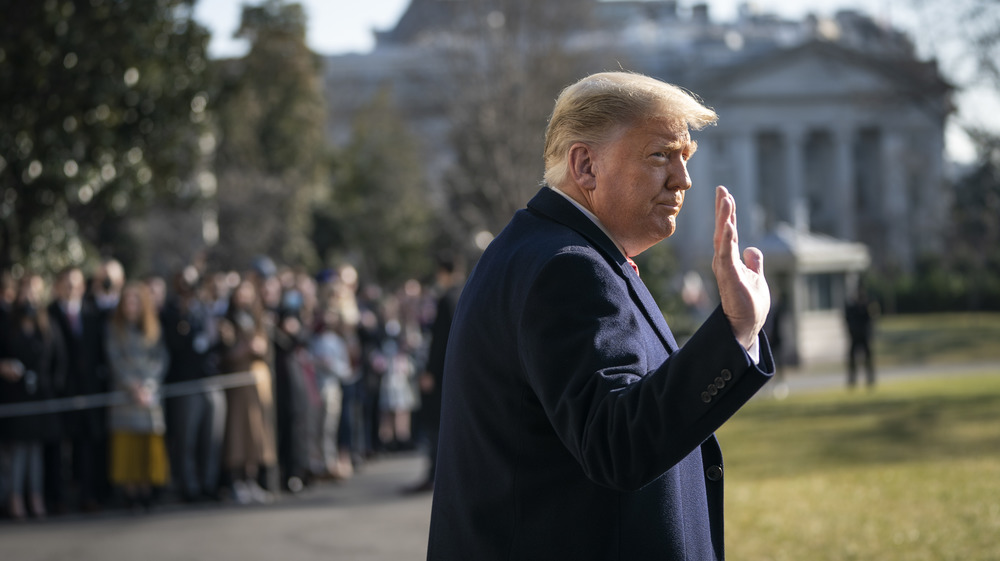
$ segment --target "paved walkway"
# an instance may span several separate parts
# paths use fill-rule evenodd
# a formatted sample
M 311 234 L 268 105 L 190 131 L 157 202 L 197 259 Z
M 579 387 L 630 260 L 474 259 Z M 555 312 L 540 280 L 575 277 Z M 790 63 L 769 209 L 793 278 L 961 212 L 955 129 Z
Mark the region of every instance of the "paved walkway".
M 953 376 L 981 373 L 989 373 L 1000 374 L 1000 361 L 987 361 L 952 365 L 940 364 L 907 365 L 899 366 L 876 366 L 876 383 L 882 383 L 911 378 Z M 846 387 L 847 376 L 845 367 L 837 365 L 817 366 L 813 370 L 804 372 L 790 369 L 784 379 L 788 393 L 820 390 L 841 387 Z M 858 374 L 858 384 L 864 384 L 864 373 L 862 369 Z M 760 395 L 766 395 L 769 390 L 774 392 L 776 387 L 767 387 Z M 777 386 L 774 379 L 768 386 Z
M 317 484 L 297 496 L 286 496 L 271 505 L 242 507 L 230 504 L 195 505 L 166 505 L 148 514 L 132 515 L 121 511 L 91 516 L 77 515 L 50 519 L 42 522 L 0 523 L 0 559 L 14 561 L 170 561 L 182 560 L 241 561 L 403 561 L 424 559 L 431 501 L 431 495 L 406 496 L 399 491 L 419 479 L 425 462 L 419 455 L 409 454 L 377 459 L 347 482 Z
M 424 559 L 431 495 L 405 496 L 399 490 L 418 480 L 425 463 L 418 454 L 403 454 L 377 459 L 347 482 L 318 484 L 301 494 L 264 506 L 240 507 L 229 504 L 164 506 L 147 515 L 130 515 L 120 511 L 91 516 L 77 515 L 17 524 L 7 521 L 0 523 L 0 559 L 16 561 L 160 561 L 175 560 L 248 561 L 255 560 L 294 561 L 416 561 Z M 888 382 L 905 377 L 938 376 L 978 372 L 1000 372 L 1000 363 L 970 365 L 884 368 L 879 372 L 879 381 Z M 790 394 L 844 385 L 844 373 L 832 369 L 826 372 L 789 373 L 786 380 Z

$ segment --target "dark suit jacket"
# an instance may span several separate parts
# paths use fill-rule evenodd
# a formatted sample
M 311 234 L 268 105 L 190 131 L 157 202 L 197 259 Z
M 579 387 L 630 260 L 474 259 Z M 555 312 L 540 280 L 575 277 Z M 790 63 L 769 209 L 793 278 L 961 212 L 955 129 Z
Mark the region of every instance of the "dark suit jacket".
M 80 329 L 75 332 L 58 301 L 50 303 L 48 311 L 52 326 L 60 332 L 65 345 L 65 377 L 57 383 L 57 396 L 62 397 L 71 397 L 105 392 L 109 390 L 104 340 L 105 325 L 108 315 L 100 311 L 91 303 L 85 300 L 80 311 Z M 93 439 L 103 439 L 107 433 L 106 410 L 101 408 L 65 412 L 62 416 L 65 431 L 69 436 Z
M 766 339 L 760 336 L 760 367 L 753 365 L 719 308 L 680 350 L 652 296 L 608 237 L 569 201 L 545 187 L 490 245 L 468 280 L 457 308 L 447 350 L 440 443 L 427 559 L 522 560 L 711 560 L 723 558 L 722 455 L 713 433 L 769 379 L 774 369 Z

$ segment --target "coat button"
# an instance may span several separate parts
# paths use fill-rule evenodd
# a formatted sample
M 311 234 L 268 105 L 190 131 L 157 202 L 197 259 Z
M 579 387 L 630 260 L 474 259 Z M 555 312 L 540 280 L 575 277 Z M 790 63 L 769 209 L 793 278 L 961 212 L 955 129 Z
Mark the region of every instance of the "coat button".
M 709 480 L 714 482 L 719 481 L 723 478 L 723 470 L 722 466 L 717 465 L 713 465 L 706 469 L 706 476 Z
M 712 401 L 712 396 L 706 391 L 701 394 L 701 398 L 704 403 L 708 403 Z
M 714 382 L 714 386 L 719 389 L 723 389 L 725 386 L 725 382 L 722 377 L 717 377 Z
M 729 369 L 723 369 L 720 374 L 721 374 L 721 378 L 725 381 L 728 381 L 732 379 L 732 375 Z
M 707 393 L 712 396 L 714 396 L 718 394 L 718 390 L 715 385 L 709 385 L 707 388 Z

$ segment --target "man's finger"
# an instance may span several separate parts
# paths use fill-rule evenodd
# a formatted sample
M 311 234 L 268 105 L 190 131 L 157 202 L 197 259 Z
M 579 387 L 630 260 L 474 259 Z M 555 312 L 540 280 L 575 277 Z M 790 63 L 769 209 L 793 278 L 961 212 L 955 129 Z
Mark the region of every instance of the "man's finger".
M 733 203 L 732 199 L 727 189 L 722 186 L 718 186 L 716 193 L 716 219 L 714 241 L 715 251 L 718 256 L 726 258 L 731 258 L 732 254 L 732 246 L 735 230 L 732 225 Z
M 727 192 L 727 198 L 730 204 L 729 208 L 730 212 L 729 222 L 730 222 L 732 230 L 732 243 L 738 246 L 739 241 L 738 236 L 737 216 L 736 209 L 736 202 L 732 194 Z
M 715 213 L 716 223 L 715 228 L 716 241 L 719 242 L 719 237 L 723 234 L 724 228 L 728 220 L 729 211 L 727 207 L 727 198 L 728 192 L 724 187 L 720 186 L 716 190 Z

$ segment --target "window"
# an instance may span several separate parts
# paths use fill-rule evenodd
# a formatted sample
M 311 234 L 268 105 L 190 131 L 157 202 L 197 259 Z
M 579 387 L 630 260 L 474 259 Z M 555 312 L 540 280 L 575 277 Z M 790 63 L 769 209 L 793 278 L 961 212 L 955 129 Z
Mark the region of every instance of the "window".
M 843 303 L 844 285 L 845 281 L 843 273 L 822 273 L 806 275 L 807 299 L 806 310 L 815 311 L 839 309 Z

